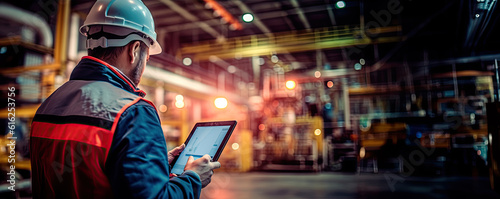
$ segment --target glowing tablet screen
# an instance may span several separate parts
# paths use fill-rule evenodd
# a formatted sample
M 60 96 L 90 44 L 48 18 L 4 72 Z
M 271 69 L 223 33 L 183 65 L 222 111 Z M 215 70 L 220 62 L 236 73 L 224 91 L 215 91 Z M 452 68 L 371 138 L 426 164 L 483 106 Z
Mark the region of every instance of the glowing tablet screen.
M 179 156 L 176 161 L 173 167 L 171 172 L 177 174 L 183 173 L 185 167 L 188 159 L 191 156 L 193 156 L 195 160 L 207 154 L 211 156 L 212 160 L 217 161 L 218 158 L 231 134 L 236 122 L 234 122 L 234 125 L 208 126 L 200 126 L 197 124 L 186 141 L 186 147 Z M 223 122 L 218 122 L 219 125 Z

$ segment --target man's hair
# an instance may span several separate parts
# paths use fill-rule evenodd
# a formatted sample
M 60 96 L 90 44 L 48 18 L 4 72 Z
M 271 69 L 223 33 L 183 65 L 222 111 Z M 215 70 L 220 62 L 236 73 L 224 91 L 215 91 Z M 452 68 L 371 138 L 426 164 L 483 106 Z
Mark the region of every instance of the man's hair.
M 130 41 L 127 45 L 119 47 L 109 47 L 107 48 L 97 47 L 93 49 L 88 49 L 88 56 L 92 56 L 105 61 L 109 63 L 114 63 L 120 54 L 125 50 L 126 46 L 138 40 Z M 143 51 L 148 50 L 147 45 L 140 41 L 140 42 L 141 54 L 142 52 Z

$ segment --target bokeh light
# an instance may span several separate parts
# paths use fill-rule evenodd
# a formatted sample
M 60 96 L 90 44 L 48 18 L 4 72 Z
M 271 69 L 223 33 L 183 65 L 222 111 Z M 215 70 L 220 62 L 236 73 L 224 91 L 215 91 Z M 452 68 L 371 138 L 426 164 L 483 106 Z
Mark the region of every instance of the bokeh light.
M 321 135 L 321 130 L 320 129 L 316 129 L 314 132 L 315 135 L 317 136 Z
M 234 150 L 238 150 L 239 148 L 239 144 L 237 143 L 233 143 L 232 146 L 233 151 Z
M 226 108 L 228 104 L 228 102 L 226 98 L 220 97 L 221 98 L 217 98 L 214 100 L 214 104 L 217 108 L 222 109 Z
M 345 7 L 346 5 L 344 1 L 338 1 L 335 5 L 336 8 L 340 9 Z
M 187 66 L 190 66 L 192 63 L 192 59 L 188 57 L 185 57 L 182 61 L 183 64 Z
M 247 23 L 249 23 L 253 21 L 254 19 L 253 15 L 249 13 L 247 13 L 242 16 L 242 20 Z
M 295 81 L 290 80 L 288 81 L 287 81 L 285 85 L 287 89 L 291 90 L 295 88 L 296 84 Z
M 168 109 L 166 105 L 160 105 L 159 109 L 161 113 L 162 112 L 166 112 Z

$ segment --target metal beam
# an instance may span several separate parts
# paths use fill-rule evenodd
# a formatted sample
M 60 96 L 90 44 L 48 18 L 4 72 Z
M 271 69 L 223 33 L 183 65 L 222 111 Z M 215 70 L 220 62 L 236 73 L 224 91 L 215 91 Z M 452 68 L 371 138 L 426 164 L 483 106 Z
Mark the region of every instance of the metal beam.
M 186 24 L 181 24 L 169 26 L 166 26 L 158 29 L 163 30 L 169 32 L 175 32 L 195 29 L 200 27 L 197 24 L 193 23 L 184 23 Z M 215 26 L 221 24 L 220 19 L 212 19 L 208 20 L 202 22 L 211 26 Z M 158 24 L 161 25 L 162 21 L 162 19 L 160 19 Z
M 330 20 L 332 24 L 332 26 L 336 26 L 336 22 L 334 12 L 333 14 L 333 9 L 331 5 L 327 5 L 327 8 Z
M 298 0 L 290 0 L 291 4 L 294 6 L 299 17 L 299 18 L 304 25 L 304 27 L 307 29 L 305 30 L 310 30 L 311 28 L 311 27 L 304 13 L 300 7 L 297 1 Z
M 209 25 L 203 22 L 202 22 L 195 16 L 190 13 L 185 9 L 180 6 L 176 3 L 171 0 L 160 0 L 161 2 L 170 7 L 170 8 L 178 13 L 185 18 L 197 25 L 206 32 L 211 35 L 216 39 L 220 38 L 224 38 L 224 36 L 214 29 Z

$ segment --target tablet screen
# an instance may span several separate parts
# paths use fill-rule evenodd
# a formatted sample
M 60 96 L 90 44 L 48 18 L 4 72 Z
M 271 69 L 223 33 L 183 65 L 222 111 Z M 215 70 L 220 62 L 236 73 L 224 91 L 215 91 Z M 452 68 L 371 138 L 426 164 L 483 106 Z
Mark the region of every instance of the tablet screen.
M 194 130 L 188 138 L 185 148 L 179 156 L 172 169 L 172 173 L 179 174 L 183 173 L 186 164 L 189 156 L 193 156 L 195 160 L 201 157 L 206 154 L 210 155 L 213 160 L 219 148 L 224 142 L 226 136 L 231 128 L 231 125 L 224 125 L 222 126 L 195 126 Z M 229 137 L 228 135 L 226 142 Z

